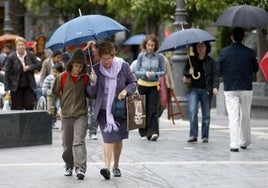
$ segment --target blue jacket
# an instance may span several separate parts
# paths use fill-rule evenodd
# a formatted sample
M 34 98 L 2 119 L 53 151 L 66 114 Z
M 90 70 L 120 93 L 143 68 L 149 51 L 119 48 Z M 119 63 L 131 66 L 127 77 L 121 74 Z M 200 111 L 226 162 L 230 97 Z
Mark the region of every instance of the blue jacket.
M 150 56 L 145 52 L 138 54 L 137 62 L 135 70 L 135 76 L 136 74 L 137 78 L 141 78 L 143 80 L 152 82 L 159 81 L 160 77 L 165 75 L 166 72 L 165 67 L 165 63 L 164 56 L 161 54 L 156 52 Z M 148 78 L 146 77 L 146 73 L 147 71 L 156 73 L 155 74 L 155 77 Z
M 252 90 L 253 73 L 257 72 L 259 68 L 258 62 L 257 61 L 255 52 L 251 49 L 247 47 L 240 43 L 232 43 L 232 44 L 223 49 L 220 54 L 218 61 L 218 66 L 217 68 L 220 74 L 223 75 L 224 91 L 249 90 Z

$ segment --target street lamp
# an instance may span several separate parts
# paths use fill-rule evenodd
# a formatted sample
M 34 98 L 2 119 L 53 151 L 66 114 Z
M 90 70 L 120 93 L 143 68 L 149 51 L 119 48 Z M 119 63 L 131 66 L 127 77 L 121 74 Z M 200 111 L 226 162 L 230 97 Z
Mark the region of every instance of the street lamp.
M 4 22 L 4 26 L 3 30 L 4 34 L 11 34 L 13 33 L 12 22 L 10 16 L 10 0 L 5 0 L 5 7 Z
M 180 103 L 180 105 L 183 109 L 185 118 L 188 118 L 188 101 L 186 95 L 187 97 L 187 88 L 181 81 L 183 77 L 183 70 L 188 60 L 186 49 L 182 49 L 174 52 L 174 54 L 171 58 L 172 70 L 173 77 L 175 82 L 174 90 Z M 185 8 L 185 4 L 184 0 L 177 0 L 176 3 L 175 17 L 175 21 L 173 24 L 180 30 L 185 26 L 189 25 L 186 19 L 187 18 Z

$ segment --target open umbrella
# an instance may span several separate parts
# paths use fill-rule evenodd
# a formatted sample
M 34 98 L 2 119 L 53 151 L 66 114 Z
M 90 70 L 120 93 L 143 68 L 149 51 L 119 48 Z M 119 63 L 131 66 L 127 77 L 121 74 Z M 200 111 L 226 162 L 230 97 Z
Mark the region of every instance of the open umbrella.
M 10 41 L 15 41 L 16 38 L 21 36 L 14 34 L 4 34 L 0 36 L 0 40 L 1 42 Z
M 122 31 L 127 30 L 126 28 L 116 21 L 106 16 L 95 14 L 97 15 L 88 15 L 80 16 L 71 20 L 67 22 L 62 25 L 54 32 L 45 47 L 54 50 L 67 46 L 76 45 L 81 45 L 81 44 L 91 40 L 97 40 L 111 37 L 113 35 L 118 32 Z
M 234 6 L 229 8 L 223 12 L 217 20 L 215 24 L 215 25 L 220 26 L 239 27 L 247 27 L 245 28 L 251 27 L 256 28 L 268 26 L 268 14 L 265 10 L 255 6 L 247 5 L 237 5 L 239 6 Z
M 134 35 L 128 38 L 124 43 L 124 45 L 140 45 L 143 41 L 145 39 L 146 35 L 142 34 L 136 34 L 138 35 Z
M 260 62 L 259 65 L 263 73 L 266 80 L 268 80 L 268 52 L 266 52 L 266 53 Z
M 207 41 L 215 41 L 216 39 L 214 36 L 206 31 L 200 29 L 192 28 L 190 29 L 184 29 L 177 31 L 173 33 L 169 36 L 165 38 L 163 42 L 159 48 L 159 52 L 172 51 L 187 47 L 195 43 Z
M 172 51 L 187 47 L 187 52 L 189 57 L 189 46 L 195 43 L 209 41 L 215 41 L 216 39 L 213 35 L 203 30 L 194 28 L 190 28 L 192 29 L 183 29 L 175 32 L 166 38 L 165 38 L 163 42 L 159 48 L 158 52 Z M 192 76 L 194 79 L 198 79 L 200 77 L 200 73 L 198 71 L 198 76 L 194 76 L 194 74 L 192 74 Z M 190 67 L 192 67 L 191 60 L 190 62 Z

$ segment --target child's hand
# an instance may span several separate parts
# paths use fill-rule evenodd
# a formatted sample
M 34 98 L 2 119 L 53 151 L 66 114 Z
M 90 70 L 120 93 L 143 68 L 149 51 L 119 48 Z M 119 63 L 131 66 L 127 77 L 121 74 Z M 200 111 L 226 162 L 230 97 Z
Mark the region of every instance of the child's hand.
M 96 84 L 97 80 L 97 76 L 94 70 L 92 68 L 92 70 L 89 77 L 90 77 L 91 83 Z

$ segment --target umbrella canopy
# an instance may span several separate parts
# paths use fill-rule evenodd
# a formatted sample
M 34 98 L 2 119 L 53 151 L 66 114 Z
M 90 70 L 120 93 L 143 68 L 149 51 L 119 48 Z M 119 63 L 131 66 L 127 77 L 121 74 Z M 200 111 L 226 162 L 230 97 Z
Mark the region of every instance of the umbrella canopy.
M 220 26 L 239 27 L 250 27 L 257 28 L 261 27 L 268 26 L 268 14 L 265 10 L 255 6 L 247 5 L 237 5 L 239 6 L 234 6 L 229 8 L 223 12 L 221 16 L 216 21 L 215 25 Z
M 267 52 L 262 59 L 259 65 L 263 73 L 266 80 L 268 80 L 268 52 Z
M 203 30 L 199 29 L 192 28 L 190 29 L 185 29 L 177 31 L 173 33 L 169 36 L 165 38 L 163 42 L 159 48 L 159 52 L 172 51 L 184 48 L 195 43 L 207 41 L 215 41 L 216 39 L 213 35 Z
M 69 21 L 60 26 L 52 35 L 50 39 L 46 45 L 46 48 L 50 48 L 54 50 L 67 46 L 76 45 L 81 45 L 81 44 L 91 40 L 97 40 L 111 37 L 113 35 L 118 32 L 123 31 L 127 29 L 119 23 L 111 18 L 101 15 L 88 15 L 80 16 Z
M 128 38 L 124 43 L 124 45 L 140 45 L 143 41 L 145 39 L 146 35 L 142 34 L 136 34 L 138 35 L 134 35 Z
M 0 40 L 1 42 L 10 41 L 15 41 L 16 38 L 21 36 L 13 34 L 4 34 L 0 36 Z

